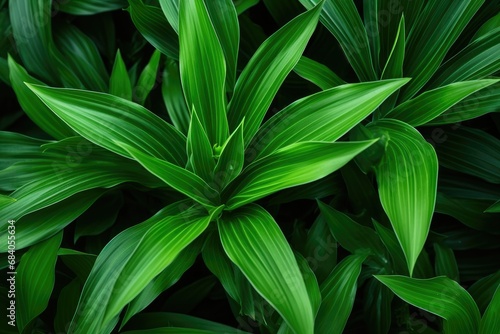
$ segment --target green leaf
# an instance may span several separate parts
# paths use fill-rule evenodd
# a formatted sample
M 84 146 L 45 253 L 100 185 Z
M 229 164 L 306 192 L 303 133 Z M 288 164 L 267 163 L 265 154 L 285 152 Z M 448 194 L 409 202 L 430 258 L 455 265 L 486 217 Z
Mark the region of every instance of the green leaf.
M 309 58 L 302 56 L 297 63 L 294 68 L 294 72 L 303 78 L 311 82 L 323 90 L 325 90 L 341 85 L 345 84 L 345 82 L 326 66 Z
M 500 213 L 500 200 L 493 204 L 484 211 L 486 213 Z
M 343 85 L 309 96 L 294 102 L 282 110 L 270 119 L 261 127 L 248 147 L 246 154 L 246 160 L 252 160 L 260 158 L 288 145 L 303 141 L 334 141 L 338 139 L 364 119 L 388 97 L 409 80 L 407 79 L 400 79 L 375 82 Z M 309 124 L 305 128 L 304 124 Z
M 218 334 L 217 332 L 188 328 L 163 327 L 165 328 L 160 328 L 145 330 L 132 331 L 122 332 L 124 334 Z
M 27 84 L 52 111 L 83 137 L 96 144 L 125 157 L 130 157 L 126 150 L 115 143 L 122 142 L 154 157 L 160 158 L 184 167 L 186 161 L 185 152 L 185 137 L 169 124 L 142 106 L 112 95 L 88 91 L 37 86 Z
M 226 214 L 218 223 L 219 231 L 223 247 L 229 257 L 241 270 L 249 280 L 255 289 L 275 308 L 293 330 L 298 333 L 313 334 L 314 318 L 310 300 L 303 279 L 292 251 L 280 229 L 270 214 L 258 205 L 252 204 Z M 267 254 L 273 254 L 272 258 Z
M 317 279 L 309 264 L 308 260 L 298 252 L 294 252 L 295 257 L 305 283 L 311 304 L 314 316 L 316 316 L 319 310 L 322 300 L 321 294 Z
M 391 306 L 394 294 L 385 286 L 376 279 L 371 279 L 365 284 L 364 296 L 366 296 L 366 301 L 363 308 L 364 313 L 364 317 L 366 320 L 367 328 L 369 328 L 371 333 L 378 334 L 388 334 L 391 327 L 392 317 L 392 310 Z M 403 258 L 403 266 L 404 264 L 404 256 Z
M 474 41 L 488 34 L 492 31 L 500 28 L 500 13 L 498 13 L 487 21 L 478 29 L 476 33 L 472 39 L 472 41 Z
M 237 81 L 233 96 L 228 107 L 228 119 L 231 129 L 235 129 L 245 117 L 245 131 L 244 136 L 246 145 L 257 131 L 275 95 L 288 74 L 292 71 L 302 54 L 308 41 L 315 29 L 321 8 L 320 4 L 313 9 L 300 15 L 281 28 L 262 44 L 245 67 Z
M 151 45 L 170 58 L 175 59 L 179 59 L 179 42 L 177 34 L 172 28 L 166 19 L 161 9 L 157 7 L 145 5 L 142 0 L 128 0 L 130 5 L 128 8 L 132 21 L 137 29 Z
M 499 271 L 478 280 L 468 288 L 468 291 L 475 301 L 478 306 L 480 313 L 484 315 L 484 313 L 488 306 L 491 302 L 500 282 L 500 271 Z
M 242 122 L 238 128 L 232 133 L 223 147 L 213 173 L 215 182 L 218 186 L 219 189 L 222 189 L 231 182 L 239 175 L 243 168 L 244 162 L 244 140 L 243 136 L 244 132 L 244 122 Z
M 226 69 L 226 91 L 233 91 L 235 85 L 237 69 L 237 63 L 240 35 L 238 17 L 235 6 L 232 0 L 221 0 L 219 1 L 205 1 L 205 4 L 214 28 L 216 32 L 225 57 Z
M 410 33 L 406 46 L 406 54 L 404 68 L 405 75 L 413 78 L 412 82 L 402 90 L 399 100 L 405 101 L 411 98 L 423 87 L 436 71 L 450 48 L 467 24 L 484 2 L 484 0 L 473 0 L 462 2 L 447 0 L 448 1 L 428 2 L 423 10 L 418 17 Z
M 464 49 L 457 54 L 442 65 L 431 80 L 429 87 L 433 88 L 449 84 L 455 82 L 477 79 L 481 79 L 487 76 L 494 74 L 500 70 L 500 30 L 497 29 L 475 40 Z
M 406 261 L 404 253 L 394 231 L 390 229 L 385 227 L 379 223 L 373 220 L 374 225 L 377 233 L 392 258 L 391 265 L 395 273 L 405 275 L 409 273 L 406 265 Z
M 29 118 L 45 132 L 56 139 L 62 139 L 66 137 L 74 136 L 74 131 L 64 123 L 64 122 L 51 112 L 25 84 L 25 82 L 39 85 L 43 85 L 42 82 L 30 76 L 23 67 L 16 63 L 13 58 L 9 56 L 8 61 L 10 77 L 10 81 L 13 89 L 22 108 Z
M 0 171 L 14 164 L 14 163 L 32 159 L 40 158 L 43 154 L 40 146 L 46 143 L 48 141 L 30 137 L 19 133 L 4 131 L 0 131 L 0 142 L 4 143 L 0 147 Z
M 438 243 L 434 243 L 434 249 L 436 254 L 435 263 L 435 271 L 437 276 L 446 276 L 455 281 L 460 282 L 459 277 L 459 273 L 456 259 L 452 249 L 448 247 L 442 245 Z
M 46 309 L 54 286 L 55 276 L 55 266 L 57 258 L 57 252 L 62 240 L 62 232 L 55 236 L 31 247 L 22 257 L 17 270 L 17 276 L 12 276 L 8 277 L 7 281 L 16 285 L 16 307 L 17 311 L 16 318 L 16 322 L 20 333 L 22 333 L 29 323 Z M 8 279 L 14 277 L 15 283 Z
M 82 252 L 71 249 L 63 248 L 59 248 L 58 255 L 62 261 L 76 276 L 76 277 L 80 282 L 83 285 L 87 279 L 91 271 L 97 257 L 96 255 Z M 82 291 L 80 289 L 79 293 Z M 76 310 L 76 304 L 75 307 Z
M 315 329 L 317 333 L 342 333 L 353 306 L 357 288 L 357 280 L 361 270 L 361 266 L 367 255 L 350 255 L 341 261 L 334 269 L 325 281 L 320 286 L 322 298 L 322 303 L 316 318 L 316 325 Z
M 223 191 L 222 196 L 226 201 L 227 209 L 231 210 L 283 189 L 298 185 L 305 184 L 322 178 L 340 168 L 362 151 L 371 146 L 376 140 L 371 141 L 335 143 L 325 142 L 303 142 L 290 145 L 277 151 L 270 155 L 258 160 L 246 167 L 238 177 Z
M 499 82 L 496 80 L 487 80 L 467 81 L 454 83 L 428 91 L 416 97 L 401 104 L 387 114 L 386 117 L 398 119 L 413 126 L 417 126 L 424 125 L 439 116 L 464 99 L 474 93 L 482 89 Z
M 485 312 L 482 318 L 479 329 L 479 334 L 495 334 L 500 326 L 500 318 L 498 317 L 500 310 L 500 285 L 498 285 L 492 300 Z
M 210 182 L 212 177 L 212 172 L 215 167 L 215 163 L 212 146 L 194 107 L 193 107 L 190 126 L 187 138 L 187 153 L 189 157 L 191 166 L 195 174 L 201 177 L 206 182 Z
M 134 100 L 138 103 L 144 106 L 144 103 L 149 94 L 154 87 L 157 82 L 157 75 L 161 53 L 156 49 L 150 60 L 141 73 L 138 80 L 137 84 L 134 88 Z
M 234 5 L 236 8 L 236 9 L 238 16 L 245 12 L 248 9 L 256 5 L 261 1 L 259 0 L 236 0 L 235 2 L 234 0 Z
M 397 78 L 401 78 L 403 75 L 403 66 L 405 55 L 405 32 L 406 32 L 404 15 L 402 15 L 396 35 L 395 42 L 388 59 L 386 64 L 382 72 L 381 79 Z
M 193 106 L 196 111 L 212 145 L 224 143 L 228 136 L 228 126 L 226 114 L 225 80 L 226 76 L 226 66 L 223 51 L 203 1 L 193 0 L 180 1 L 179 15 L 180 71 L 182 83 L 188 107 Z
M 54 319 L 54 330 L 57 332 L 64 332 L 66 329 L 66 325 L 71 322 L 71 319 L 76 308 L 78 303 L 79 295 L 81 291 L 82 287 L 78 279 L 73 279 L 70 283 L 63 287 L 60 292 L 57 300 L 57 304 L 56 313 Z
M 428 234 L 436 200 L 438 164 L 436 153 L 431 145 L 413 128 L 409 125 L 400 121 L 387 119 L 379 121 L 368 126 L 373 132 L 375 136 L 386 138 L 386 150 L 382 159 L 375 169 L 381 203 L 390 220 L 405 255 L 411 276 L 414 266 L 419 254 L 422 249 Z
M 377 76 L 373 67 L 367 33 L 359 15 L 357 8 L 352 0 L 343 1 L 342 3 L 332 0 L 326 0 L 320 18 L 321 23 L 333 34 L 340 44 L 349 62 L 361 81 L 367 81 L 376 80 Z M 319 0 L 299 0 L 308 9 L 319 2 Z
M 195 207 L 190 207 L 187 202 L 182 201 L 171 204 L 146 221 L 123 231 L 109 242 L 100 253 L 85 285 L 69 331 L 77 333 L 110 333 L 117 323 L 120 310 L 143 290 L 151 280 L 165 269 L 188 244 L 204 231 L 212 217 L 204 215 Z
M 445 319 L 443 328 L 445 333 L 475 333 L 479 325 L 480 317 L 479 311 L 472 297 L 456 282 L 446 277 L 439 277 L 428 279 L 418 279 L 401 276 L 394 276 L 376 275 L 375 277 L 389 288 L 402 299 L 410 304 L 429 312 L 437 315 Z
M 119 143 L 119 145 L 129 152 L 130 155 L 152 174 L 156 176 L 173 188 L 203 205 L 210 207 L 217 204 L 220 201 L 218 193 L 205 182 L 202 178 L 183 168 L 175 165 L 167 161 L 156 158 L 142 152 L 124 143 Z
M 93 15 L 104 12 L 111 11 L 119 9 L 126 7 L 127 1 L 125 0 L 109 0 L 104 2 L 100 0 L 64 0 L 66 1 L 55 2 L 55 9 L 69 14 L 78 15 Z
M 435 147 L 439 158 L 439 162 L 441 166 L 481 178 L 491 183 L 500 184 L 500 140 L 482 130 L 475 129 L 462 126 L 460 128 L 452 130 L 448 128 L 443 137 L 445 141 Z
M 124 62 L 121 55 L 120 50 L 118 50 L 115 59 L 112 71 L 110 78 L 109 89 L 109 93 L 113 95 L 117 96 L 130 101 L 132 100 L 132 87 L 130 79 Z
M 178 35 L 179 32 L 179 6 L 180 0 L 159 0 L 160 5 L 166 18 L 171 26 Z
M 327 222 L 331 232 L 342 247 L 352 253 L 364 253 L 378 256 L 386 261 L 385 248 L 383 244 L 373 229 L 357 223 L 343 213 L 320 201 L 318 201 L 318 205 L 322 214 Z
M 190 113 L 185 101 L 182 89 L 178 64 L 173 59 L 168 59 L 163 74 L 162 93 L 164 102 L 169 116 L 176 129 L 182 133 L 187 135 L 190 122 Z

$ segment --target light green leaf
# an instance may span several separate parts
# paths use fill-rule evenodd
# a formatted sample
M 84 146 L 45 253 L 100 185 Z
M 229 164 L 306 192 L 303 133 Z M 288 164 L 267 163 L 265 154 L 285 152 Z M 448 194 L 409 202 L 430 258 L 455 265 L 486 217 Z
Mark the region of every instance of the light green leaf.
M 412 274 L 414 266 L 419 254 L 422 249 L 428 234 L 436 200 L 438 164 L 436 153 L 431 145 L 413 128 L 409 125 L 400 121 L 387 119 L 371 124 L 367 128 L 373 131 L 374 136 L 385 138 L 385 144 L 386 148 L 384 156 L 375 169 L 381 203 L 390 220 L 405 254 L 410 274 Z
M 163 159 L 181 166 L 185 165 L 186 160 L 185 153 L 185 137 L 169 124 L 142 106 L 115 96 L 107 94 L 81 90 L 54 88 L 30 85 L 27 84 L 53 112 L 83 137 L 96 144 L 125 157 L 130 157 L 126 150 L 116 144 L 118 140 L 152 156 Z
M 237 81 L 233 96 L 228 107 L 228 119 L 231 129 L 235 129 L 245 117 L 245 144 L 247 144 L 257 131 L 275 95 L 286 77 L 300 59 L 310 37 L 315 29 L 321 8 L 321 4 L 313 9 L 300 15 L 281 28 L 262 44 L 245 67 Z
M 218 187 L 218 189 L 222 189 L 237 177 L 243 169 L 244 161 L 244 140 L 243 136 L 244 132 L 244 121 L 240 125 L 231 135 L 223 147 L 213 173 L 214 177 L 214 180 Z
M 149 94 L 154 87 L 157 81 L 157 75 L 161 53 L 157 50 L 155 50 L 151 58 L 141 73 L 138 80 L 137 84 L 134 88 L 133 93 L 134 100 L 139 104 L 144 105 L 144 103 Z
M 396 35 L 395 41 L 392 49 L 388 59 L 384 68 L 382 72 L 381 79 L 397 78 L 401 78 L 403 75 L 403 66 L 405 55 L 405 36 L 406 32 L 404 15 L 402 15 Z
M 305 283 L 311 304 L 314 316 L 316 316 L 319 310 L 322 300 L 321 294 L 317 279 L 309 264 L 308 260 L 298 252 L 294 252 L 295 257 Z
M 178 64 L 173 59 L 168 59 L 164 71 L 163 75 L 162 92 L 163 98 L 167 111 L 172 123 L 173 123 L 177 130 L 186 135 L 188 131 L 190 122 L 190 113 L 185 101 L 182 89 Z
M 482 318 L 479 329 L 479 334 L 495 334 L 500 327 L 500 319 L 499 315 L 500 311 L 500 285 L 498 285 L 492 300 L 485 312 Z
M 325 281 L 320 286 L 322 298 L 323 300 L 316 319 L 316 325 L 315 329 L 317 333 L 342 333 L 353 306 L 357 288 L 357 280 L 360 273 L 362 264 L 367 255 L 350 255 L 341 261 L 335 268 Z
M 455 281 L 460 282 L 457 261 L 454 254 L 452 249 L 448 247 L 442 245 L 438 243 L 434 243 L 434 248 L 436 256 L 435 259 L 435 271 L 437 276 L 446 276 Z
M 194 107 L 193 107 L 190 126 L 187 138 L 187 153 L 189 157 L 189 162 L 195 174 L 201 177 L 206 182 L 210 182 L 212 178 L 212 172 L 215 167 L 215 160 L 213 154 L 213 150 L 212 146 Z
M 125 8 L 127 4 L 127 0 L 109 0 L 105 1 L 97 0 L 64 0 L 66 1 L 55 2 L 55 9 L 63 12 L 75 15 L 93 15 L 104 12 Z
M 219 231 L 223 247 L 230 259 L 238 266 L 254 287 L 280 314 L 291 328 L 297 333 L 313 334 L 314 318 L 310 300 L 303 279 L 292 251 L 281 231 L 271 215 L 260 206 L 252 204 L 223 216 L 218 222 Z
M 406 48 L 406 54 L 404 68 L 404 74 L 409 77 L 413 78 L 410 84 L 403 89 L 399 99 L 401 101 L 405 101 L 413 97 L 427 82 L 437 70 L 448 51 L 470 20 L 485 1 L 483 0 L 457 1 L 447 0 L 445 1 L 431 1 L 426 3 L 425 7 L 418 17 L 408 37 Z
M 340 168 L 362 151 L 371 146 L 376 140 L 371 141 L 334 143 L 326 142 L 304 142 L 293 144 L 278 150 L 272 154 L 256 161 L 245 168 L 239 176 L 223 191 L 222 195 L 229 210 L 234 209 L 280 190 L 318 180 Z
M 389 288 L 402 299 L 410 304 L 429 312 L 437 315 L 445 319 L 444 324 L 444 332 L 452 334 L 469 333 L 476 333 L 479 325 L 480 315 L 478 308 L 471 296 L 456 282 L 446 277 L 437 277 L 429 279 L 418 279 L 401 276 L 394 276 L 376 275 L 375 277 Z
M 388 97 L 406 83 L 409 79 L 397 79 L 384 81 L 342 85 L 301 99 L 286 107 L 266 122 L 259 130 L 248 147 L 246 154 L 247 161 L 256 159 L 266 156 L 279 149 L 291 144 L 304 141 L 334 141 L 338 139 L 364 119 Z M 305 128 L 304 124 L 309 124 Z
M 228 126 L 226 114 L 225 80 L 226 76 L 226 66 L 223 51 L 203 1 L 195 0 L 187 0 L 180 2 L 179 14 L 180 72 L 183 87 L 188 107 L 193 106 L 197 111 L 204 128 L 212 145 L 224 143 L 228 136 Z
M 120 52 L 118 49 L 115 59 L 112 71 L 110 78 L 109 89 L 109 93 L 116 96 L 123 98 L 130 101 L 132 100 L 132 88 L 130 78 Z
M 297 63 L 294 68 L 294 72 L 303 78 L 311 82 L 323 90 L 325 90 L 341 85 L 345 84 L 345 82 L 326 66 L 309 58 L 302 56 Z
M 398 119 L 413 126 L 418 126 L 423 125 L 439 116 L 470 95 L 486 87 L 499 82 L 498 80 L 494 80 L 484 79 L 486 80 L 468 81 L 454 83 L 428 91 L 416 97 L 401 104 L 387 114 L 386 117 Z
M 62 240 L 62 232 L 53 237 L 31 247 L 22 257 L 17 269 L 17 275 L 14 277 L 16 289 L 16 324 L 21 334 L 31 321 L 46 309 L 54 286 L 55 276 L 55 266 L 57 258 L 57 252 Z M 12 277 L 12 275 L 6 280 L 11 283 L 8 279 Z
M 9 56 L 8 61 L 10 77 L 10 81 L 13 89 L 22 108 L 29 118 L 45 132 L 56 139 L 62 139 L 66 137 L 74 136 L 74 131 L 46 107 L 43 103 L 25 84 L 25 82 L 39 85 L 43 85 L 42 82 L 30 76 L 23 67 L 16 63 L 13 58 Z
M 157 7 L 145 5 L 142 0 L 128 0 L 130 5 L 128 8 L 131 18 L 138 31 L 143 35 L 145 39 L 157 49 L 168 57 L 174 59 L 179 59 L 179 42 L 177 34 L 172 28 L 166 19 L 161 9 Z
M 179 32 L 179 1 L 181 0 L 159 0 L 160 5 L 166 18 L 171 26 L 178 35 Z

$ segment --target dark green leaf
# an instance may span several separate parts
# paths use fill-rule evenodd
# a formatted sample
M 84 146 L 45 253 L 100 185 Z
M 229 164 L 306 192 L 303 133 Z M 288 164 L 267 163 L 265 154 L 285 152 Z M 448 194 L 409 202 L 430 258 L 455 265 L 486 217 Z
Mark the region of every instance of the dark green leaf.
M 127 0 L 109 0 L 105 1 L 97 0 L 65 0 L 63 1 L 57 1 L 55 4 L 55 9 L 63 12 L 75 15 L 94 15 L 103 12 L 115 10 L 126 7 L 127 4 Z
M 434 249 L 436 254 L 435 265 L 435 271 L 437 276 L 446 276 L 460 283 L 459 277 L 459 273 L 457 263 L 452 249 L 449 248 L 438 243 L 434 243 Z
M 345 84 L 345 82 L 326 66 L 311 59 L 304 56 L 302 56 L 297 63 L 294 68 L 294 70 L 298 75 L 311 82 L 323 90 L 325 90 L 341 85 Z
M 144 105 L 144 103 L 149 94 L 154 87 L 157 82 L 157 75 L 161 53 L 156 49 L 150 60 L 141 73 L 138 80 L 137 84 L 134 88 L 133 93 L 134 100 L 139 104 Z
M 162 92 L 164 102 L 171 120 L 176 129 L 186 135 L 187 135 L 190 122 L 190 113 L 185 101 L 182 89 L 178 64 L 174 60 L 170 59 L 167 62 L 163 75 Z
M 479 329 L 479 334 L 495 334 L 500 327 L 500 317 L 498 316 L 500 311 L 500 285 L 498 285 L 492 300 L 485 312 L 481 321 Z

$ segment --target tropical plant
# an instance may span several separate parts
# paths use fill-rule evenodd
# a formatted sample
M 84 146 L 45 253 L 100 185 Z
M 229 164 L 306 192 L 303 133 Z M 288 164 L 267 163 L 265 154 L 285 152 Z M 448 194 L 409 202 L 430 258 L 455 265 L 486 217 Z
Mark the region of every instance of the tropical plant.
M 0 1 L 0 25 L 6 33 L 0 43 L 0 78 L 3 82 L 2 98 L 15 106 L 1 117 L 0 198 L 0 246 L 5 259 L 1 266 L 9 279 L 0 296 L 14 312 L 2 326 L 6 333 L 295 333 L 299 334 L 357 332 L 388 333 L 498 333 L 500 306 L 498 252 L 500 149 L 500 81 L 500 2 L 479 0 L 450 1 L 259 0 L 59 1 Z

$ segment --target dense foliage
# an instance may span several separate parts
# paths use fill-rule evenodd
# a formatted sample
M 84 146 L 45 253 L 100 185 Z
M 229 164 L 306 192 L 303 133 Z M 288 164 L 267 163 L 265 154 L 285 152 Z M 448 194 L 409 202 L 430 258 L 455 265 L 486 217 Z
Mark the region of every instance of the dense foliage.
M 0 0 L 0 95 L 3 111 L 0 117 L 0 238 L 2 278 L 0 298 L 8 308 L 0 326 L 1 333 L 143 334 L 222 333 L 418 333 L 497 334 L 500 330 L 500 138 L 500 0 L 461 0 Z

